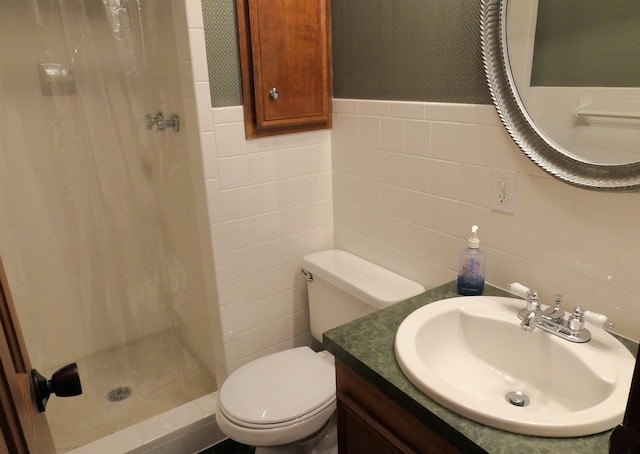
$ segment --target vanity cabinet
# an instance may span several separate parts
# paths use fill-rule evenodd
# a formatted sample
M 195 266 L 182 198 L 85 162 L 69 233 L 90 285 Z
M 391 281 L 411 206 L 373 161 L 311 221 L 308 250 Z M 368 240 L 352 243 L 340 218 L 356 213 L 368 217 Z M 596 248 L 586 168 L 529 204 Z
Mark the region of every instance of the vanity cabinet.
M 337 399 L 338 441 L 340 454 L 356 454 L 369 453 L 384 454 L 407 453 L 436 454 L 452 454 L 461 452 L 444 439 L 343 363 L 336 358 Z
M 332 74 L 331 57 L 330 0 L 237 0 L 238 24 L 246 137 L 250 138 L 327 128 L 331 127 Z

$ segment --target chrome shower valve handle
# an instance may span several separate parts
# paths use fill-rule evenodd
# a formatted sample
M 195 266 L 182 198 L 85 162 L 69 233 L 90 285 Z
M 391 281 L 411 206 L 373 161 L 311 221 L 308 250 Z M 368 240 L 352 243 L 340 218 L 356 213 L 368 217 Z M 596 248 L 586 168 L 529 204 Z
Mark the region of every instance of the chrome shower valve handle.
M 172 115 L 169 119 L 165 119 L 162 112 L 158 112 L 155 116 L 151 116 L 151 114 L 145 114 L 145 128 L 151 130 L 155 124 L 157 132 L 166 130 L 168 128 L 172 128 L 177 133 L 180 129 L 180 123 L 179 118 L 177 114 Z

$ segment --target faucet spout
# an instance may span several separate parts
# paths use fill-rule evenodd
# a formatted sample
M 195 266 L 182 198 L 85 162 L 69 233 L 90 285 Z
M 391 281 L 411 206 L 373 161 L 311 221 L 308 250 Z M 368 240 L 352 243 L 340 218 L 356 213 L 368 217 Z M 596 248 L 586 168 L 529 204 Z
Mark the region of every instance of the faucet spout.
M 524 331 L 533 331 L 542 315 L 542 311 L 540 306 L 539 299 L 537 292 L 531 290 L 517 283 L 509 284 L 508 288 L 514 293 L 526 298 L 527 302 L 526 307 L 519 310 L 518 312 L 518 316 L 521 321 L 520 325 Z
M 539 319 L 541 314 L 539 309 L 528 311 L 530 310 L 523 310 L 521 325 L 520 325 L 524 331 L 532 331 L 534 330 Z

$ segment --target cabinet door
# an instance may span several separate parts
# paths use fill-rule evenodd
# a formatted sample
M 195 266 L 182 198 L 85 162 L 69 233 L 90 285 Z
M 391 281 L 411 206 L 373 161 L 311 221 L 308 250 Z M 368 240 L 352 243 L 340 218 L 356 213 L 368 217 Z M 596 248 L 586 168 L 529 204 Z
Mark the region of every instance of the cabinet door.
M 637 357 L 635 366 L 624 418 L 623 423 L 615 428 L 610 438 L 610 454 L 631 454 L 640 452 L 640 356 Z
M 345 395 L 338 393 L 337 405 L 339 452 L 345 454 L 373 453 L 380 454 L 408 454 L 417 452 L 405 444 L 367 412 L 354 400 Z
M 338 438 L 340 454 L 378 453 L 383 454 L 410 453 L 417 452 L 421 454 L 460 454 L 460 451 L 426 425 L 420 421 L 338 359 L 336 359 L 336 367 L 338 410 Z
M 244 103 L 248 137 L 331 127 L 331 107 L 332 85 L 330 20 L 330 0 L 238 0 L 238 15 Z

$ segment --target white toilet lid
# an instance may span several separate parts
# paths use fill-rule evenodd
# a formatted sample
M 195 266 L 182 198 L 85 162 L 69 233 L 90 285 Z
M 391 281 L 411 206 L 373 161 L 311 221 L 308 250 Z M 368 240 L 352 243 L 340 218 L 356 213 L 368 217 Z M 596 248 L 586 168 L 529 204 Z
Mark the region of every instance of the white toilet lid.
M 300 347 L 265 356 L 243 366 L 230 375 L 224 383 L 219 394 L 219 404 L 224 414 L 236 420 L 251 424 L 275 424 L 298 418 L 335 399 L 335 367 L 321 357 L 308 347 Z

